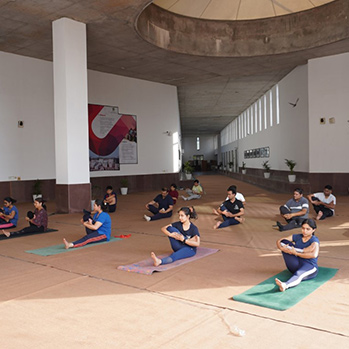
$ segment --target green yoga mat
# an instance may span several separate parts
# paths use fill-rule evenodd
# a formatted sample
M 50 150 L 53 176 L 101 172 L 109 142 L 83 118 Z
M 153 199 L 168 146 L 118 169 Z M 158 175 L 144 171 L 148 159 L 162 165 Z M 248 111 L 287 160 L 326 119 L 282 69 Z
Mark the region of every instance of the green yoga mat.
M 106 241 L 97 243 L 93 243 L 85 245 L 86 246 L 75 248 L 65 249 L 64 244 L 62 244 L 41 248 L 32 250 L 28 250 L 24 252 L 35 254 L 42 256 L 49 256 L 67 252 L 75 251 L 78 250 L 95 246 L 108 243 L 115 241 L 122 240 L 121 238 L 116 238 L 112 237 L 111 236 L 110 241 Z
M 319 267 L 317 276 L 313 279 L 302 281 L 298 286 L 288 289 L 284 292 L 280 292 L 278 287 L 275 283 L 275 278 L 277 278 L 284 282 L 288 280 L 292 275 L 287 269 L 255 286 L 239 295 L 233 296 L 233 300 L 237 301 L 252 304 L 277 310 L 286 310 L 296 304 L 334 276 L 339 269 Z

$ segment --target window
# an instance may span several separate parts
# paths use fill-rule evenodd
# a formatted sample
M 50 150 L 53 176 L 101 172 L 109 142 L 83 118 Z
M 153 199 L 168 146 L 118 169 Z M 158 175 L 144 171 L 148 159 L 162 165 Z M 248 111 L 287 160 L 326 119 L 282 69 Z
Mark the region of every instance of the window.
M 262 111 L 261 104 L 261 100 L 259 100 L 258 103 L 259 109 L 258 107 L 259 121 L 259 130 L 262 131 Z M 257 107 L 257 101 L 256 103 L 256 109 Z
M 264 129 L 267 129 L 267 117 L 266 102 L 266 95 L 264 95 L 263 102 L 263 106 L 264 122 Z
M 253 117 L 253 108 L 249 108 L 250 113 L 248 114 L 250 114 L 251 124 L 251 135 L 253 135 L 253 124 L 254 126 Z
M 279 124 L 280 122 L 279 107 L 279 88 L 277 83 L 276 88 L 276 123 Z
M 269 99 L 270 109 L 270 126 L 273 126 L 273 99 L 272 90 L 269 91 L 269 95 L 270 101 Z
M 193 155 L 193 160 L 196 161 L 200 160 L 204 160 L 204 155 Z
M 250 135 L 251 131 L 250 130 L 250 122 L 249 111 L 248 108 L 246 112 L 245 110 L 245 116 L 247 120 L 247 135 Z

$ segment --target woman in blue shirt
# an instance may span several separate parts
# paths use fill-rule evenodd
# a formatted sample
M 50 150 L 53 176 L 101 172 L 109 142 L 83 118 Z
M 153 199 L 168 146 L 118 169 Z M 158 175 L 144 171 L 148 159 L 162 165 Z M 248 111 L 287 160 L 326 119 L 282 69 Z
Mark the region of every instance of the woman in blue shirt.
M 151 252 L 151 257 L 154 263 L 154 266 L 158 266 L 161 264 L 168 264 L 176 261 L 177 260 L 194 256 L 197 248 L 200 244 L 200 235 L 198 229 L 190 220 L 192 218 L 196 218 L 197 216 L 194 207 L 183 207 L 178 211 L 179 217 L 179 221 L 165 226 L 161 228 L 162 232 L 169 237 L 170 242 L 172 249 L 174 252 L 169 256 L 165 258 L 161 259 L 156 256 L 154 252 Z
M 110 241 L 111 231 L 111 219 L 108 213 L 104 212 L 107 209 L 108 205 L 101 200 L 96 200 L 94 206 L 94 214 L 93 218 L 90 217 L 86 220 L 83 219 L 81 222 L 85 227 L 86 232 L 86 236 L 78 240 L 73 242 L 68 242 L 64 237 L 63 241 L 66 249 L 80 247 L 85 246 L 86 244 L 106 241 Z
M 5 197 L 4 200 L 4 206 L 0 213 L 0 228 L 12 228 L 17 226 L 18 218 L 18 209 L 13 204 L 17 201 L 16 200 L 10 197 Z
M 279 250 L 281 250 L 285 263 L 288 269 L 293 275 L 290 279 L 285 282 L 283 282 L 276 278 L 275 281 L 279 288 L 282 292 L 291 287 L 295 287 L 302 281 L 315 278 L 318 272 L 318 264 L 317 264 L 319 252 L 319 239 L 314 234 L 317 227 L 315 221 L 312 219 L 305 219 L 302 223 L 302 234 L 296 234 L 277 240 L 277 246 Z

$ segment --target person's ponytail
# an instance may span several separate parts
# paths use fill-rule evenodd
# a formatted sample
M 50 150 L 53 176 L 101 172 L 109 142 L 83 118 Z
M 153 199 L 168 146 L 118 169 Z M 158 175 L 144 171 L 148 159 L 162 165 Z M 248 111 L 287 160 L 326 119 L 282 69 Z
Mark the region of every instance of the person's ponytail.
M 197 219 L 197 214 L 194 207 L 192 206 L 190 207 L 184 207 L 180 208 L 178 212 L 180 211 L 184 212 L 185 215 L 192 219 Z
M 45 200 L 41 197 L 36 198 L 34 201 L 36 201 L 42 204 L 42 206 L 47 212 L 47 208 L 45 202 L 46 204 L 46 200 Z

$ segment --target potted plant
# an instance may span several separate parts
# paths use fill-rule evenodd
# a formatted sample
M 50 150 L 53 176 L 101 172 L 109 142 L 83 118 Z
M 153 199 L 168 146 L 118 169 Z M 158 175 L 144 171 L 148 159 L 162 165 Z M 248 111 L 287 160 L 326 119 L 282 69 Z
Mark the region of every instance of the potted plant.
M 42 182 L 38 179 L 37 179 L 34 184 L 33 187 L 33 194 L 32 192 L 33 201 L 35 201 L 37 197 L 38 198 L 42 197 Z
M 247 172 L 246 167 L 246 163 L 244 162 L 242 162 L 242 168 L 241 166 L 242 174 L 246 174 L 246 170 Z
M 295 182 L 296 178 L 296 175 L 295 175 L 293 170 L 297 163 L 295 161 L 291 160 L 285 159 L 285 162 L 286 164 L 290 170 L 290 174 L 288 176 L 289 182 Z
M 265 171 L 264 174 L 264 178 L 270 178 L 270 170 L 271 168 L 269 164 L 269 163 L 268 159 L 266 162 L 265 160 L 262 164 L 263 167 Z
M 120 189 L 122 195 L 127 195 L 128 189 L 128 179 L 126 178 L 121 178 L 120 183 L 121 186 Z
M 186 176 L 187 181 L 188 180 L 192 179 L 192 174 L 194 170 L 194 169 L 190 164 L 188 160 L 187 162 L 185 162 L 183 166 L 183 170 Z
M 232 161 L 228 163 L 229 167 L 229 171 L 232 172 L 233 170 L 234 162 Z

